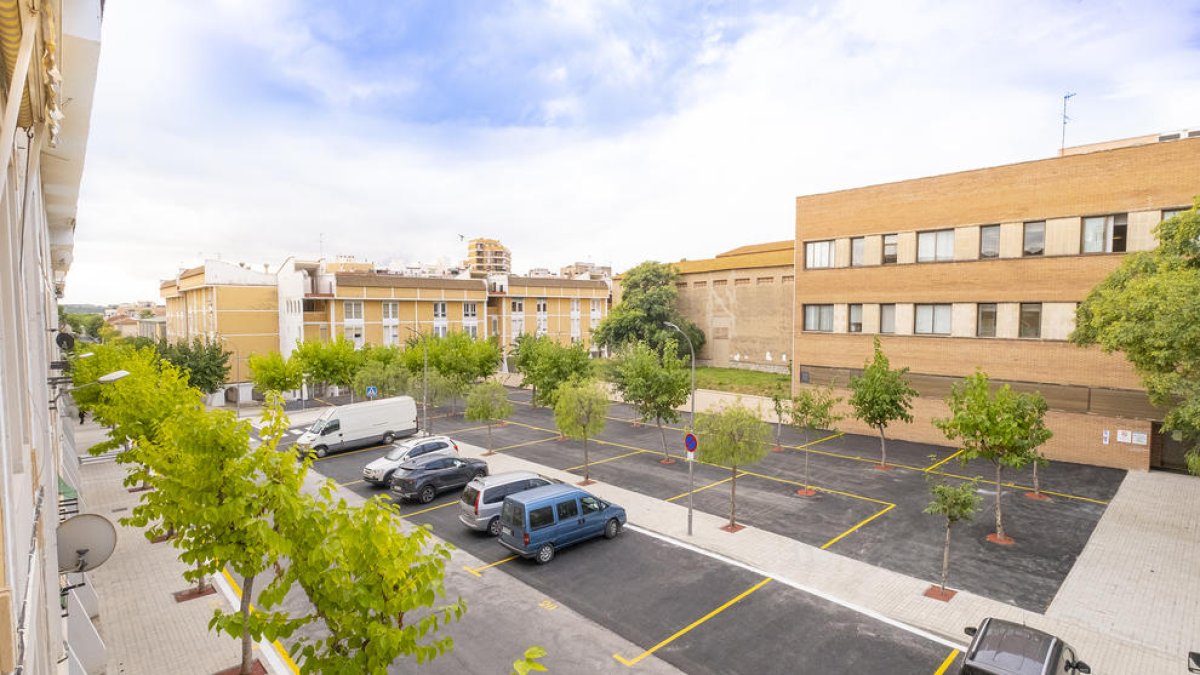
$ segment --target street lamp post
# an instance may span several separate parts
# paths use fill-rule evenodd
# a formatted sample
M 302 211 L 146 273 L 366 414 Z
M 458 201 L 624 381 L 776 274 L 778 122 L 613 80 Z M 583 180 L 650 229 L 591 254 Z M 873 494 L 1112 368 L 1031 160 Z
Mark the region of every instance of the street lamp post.
M 406 329 L 414 334 L 422 343 L 423 355 L 423 375 L 422 398 L 422 414 L 423 420 L 422 429 L 426 435 L 430 435 L 428 412 L 427 408 L 428 386 L 428 345 L 422 334 L 417 330 L 410 326 L 405 326 Z
M 678 332 L 684 337 L 688 344 L 691 357 L 691 382 L 690 405 L 690 427 L 695 430 L 695 353 L 691 339 L 679 326 L 671 322 L 664 322 L 664 325 Z M 691 536 L 693 532 L 693 514 L 692 493 L 694 489 L 694 467 L 695 461 L 688 461 L 689 488 L 688 498 L 687 534 Z

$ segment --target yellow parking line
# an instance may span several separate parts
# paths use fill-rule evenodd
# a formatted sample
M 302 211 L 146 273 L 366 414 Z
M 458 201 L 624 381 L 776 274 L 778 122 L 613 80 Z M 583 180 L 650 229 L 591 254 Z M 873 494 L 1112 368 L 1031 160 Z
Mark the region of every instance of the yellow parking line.
M 513 560 L 517 558 L 517 555 L 512 555 L 508 557 L 490 564 L 475 568 L 468 567 L 464 565 L 463 569 L 477 577 L 482 577 L 482 572 L 485 570 Z
M 318 462 L 336 458 L 345 457 L 373 450 L 376 450 L 387 447 L 392 447 L 389 445 L 381 444 L 346 452 L 337 452 L 328 454 L 324 457 L 318 458 L 314 457 L 314 462 Z
M 685 497 L 689 494 L 699 492 L 730 481 L 734 478 L 731 476 L 703 486 L 695 489 L 675 496 L 665 500 L 665 501 L 670 502 Z M 742 475 L 746 475 L 744 473 L 738 472 Z
M 519 443 L 494 449 L 492 452 L 499 452 L 518 448 L 542 443 L 556 439 L 558 435 L 552 437 Z
M 767 577 L 753 586 L 672 635 L 636 657 L 632 659 L 626 659 L 617 654 L 613 654 L 613 658 L 625 665 L 632 667 L 665 646 L 669 644 L 756 591 L 771 581 L 772 577 Z
M 797 446 L 785 445 L 781 445 L 782 448 L 797 450 L 802 450 L 845 435 L 845 432 L 837 432 L 828 436 L 806 443 Z M 767 445 L 774 445 L 774 442 L 768 442 Z
M 1042 489 L 1041 493 L 1067 499 L 1082 501 L 1102 505 L 1109 505 L 1108 501 L 1091 498 L 1082 496 Z M 933 471 L 934 474 L 957 479 L 969 481 L 978 480 L 978 477 L 971 477 L 947 472 L 937 471 Z M 1008 482 L 1001 482 L 1002 487 L 1020 490 L 1033 491 L 1032 486 L 1026 486 Z M 980 481 L 980 485 L 989 484 L 994 485 L 993 481 L 985 481 Z
M 338 487 L 347 487 L 356 485 L 362 483 L 366 482 L 365 479 L 361 479 L 357 480 L 344 483 L 338 484 Z
M 404 514 L 400 514 L 400 518 L 407 518 L 413 516 L 419 515 L 458 504 L 458 499 L 444 504 L 423 509 L 415 512 Z
M 593 466 L 625 458 L 634 455 L 648 453 L 652 451 L 639 449 L 617 456 L 595 461 L 589 463 L 588 466 Z M 585 464 L 565 469 L 563 471 L 572 471 L 585 468 Z
M 894 506 L 894 504 L 887 501 L 843 491 L 836 490 L 811 484 L 807 484 L 794 480 L 776 477 L 749 471 L 740 470 L 738 475 L 746 475 L 782 483 L 803 487 L 808 487 L 823 492 L 844 496 L 855 499 L 863 500 L 882 505 L 889 505 Z
M 960 651 L 956 649 L 952 650 L 933 675 L 943 675 L 952 664 Z
M 856 531 L 873 520 L 883 515 L 894 508 L 896 504 L 890 504 L 881 510 L 869 517 L 864 519 L 852 527 L 833 538 L 820 547 L 823 550 L 828 548 L 850 534 Z
M 945 458 L 931 465 L 923 470 L 927 473 L 936 469 L 956 458 L 964 452 L 963 448 Z
M 277 639 L 271 643 L 280 655 L 292 673 L 299 674 L 300 670 L 298 666 L 290 656 L 287 651 Z M 240 599 L 242 596 L 242 591 L 240 587 L 229 573 L 226 568 L 222 568 L 222 574 L 231 587 L 235 594 Z M 251 612 L 257 611 L 252 602 L 249 608 Z

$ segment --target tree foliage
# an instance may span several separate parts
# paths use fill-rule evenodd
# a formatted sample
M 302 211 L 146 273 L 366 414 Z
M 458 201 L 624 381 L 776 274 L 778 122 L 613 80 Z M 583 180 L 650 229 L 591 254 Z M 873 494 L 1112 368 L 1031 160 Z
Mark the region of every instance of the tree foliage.
M 225 350 L 219 341 L 206 341 L 196 336 L 190 343 L 182 340 L 172 343 L 162 340 L 156 345 L 160 356 L 188 373 L 190 383 L 205 394 L 211 394 L 219 390 L 228 380 L 230 369 L 229 361 L 231 353 Z
M 600 434 L 604 430 L 609 404 L 608 397 L 600 384 L 593 380 L 585 380 L 574 378 L 558 387 L 554 408 L 556 425 L 562 434 L 569 438 L 583 441 L 584 453 L 584 484 L 590 483 L 590 458 L 588 448 L 588 440 Z
M 1021 469 L 1035 459 L 1037 448 L 1051 438 L 1052 433 L 1045 425 L 1046 402 L 1041 394 L 1015 393 L 1007 383 L 993 393 L 987 375 L 980 370 L 954 386 L 946 401 L 952 416 L 934 420 L 934 424 L 951 440 L 960 442 L 963 450 L 962 461 L 981 458 L 994 464 L 995 470 L 995 495 L 996 538 L 1006 542 L 1003 526 L 1001 501 L 1003 486 L 1000 473 L 1004 467 Z
M 393 397 L 404 393 L 409 390 L 410 373 L 399 360 L 388 362 L 368 358 L 363 366 L 354 376 L 352 385 L 354 392 L 359 396 L 366 399 L 368 387 L 376 387 L 378 397 Z
M 310 382 L 316 385 L 335 385 L 348 388 L 352 384 L 354 375 L 365 361 L 363 353 L 355 349 L 354 343 L 342 336 L 330 342 L 314 341 L 298 342 L 292 355 L 300 364 L 303 372 Z
M 663 423 L 674 423 L 680 418 L 676 408 L 686 402 L 690 393 L 690 375 L 685 363 L 673 349 L 666 350 L 661 358 L 657 352 L 643 341 L 626 347 L 616 360 L 613 368 L 614 384 L 624 401 L 632 405 L 642 421 L 655 423 L 660 433 L 665 461 L 670 459 Z
M 100 328 L 105 324 L 103 315 L 99 314 L 67 313 L 65 311 L 62 315 L 62 321 L 69 325 L 75 334 L 80 335 L 85 335 L 96 338 L 100 338 Z
M 646 261 L 625 272 L 621 280 L 621 300 L 601 322 L 593 336 L 597 344 L 616 349 L 633 342 L 645 342 L 660 354 L 672 348 L 680 358 L 689 355 L 687 345 L 677 340 L 675 331 L 664 326 L 664 322 L 672 322 L 679 326 L 691 340 L 697 354 L 706 340 L 703 332 L 693 323 L 685 318 L 678 309 L 677 270 L 670 264 Z
M 941 588 L 944 593 L 948 575 L 952 527 L 959 521 L 972 518 L 980 505 L 982 498 L 977 492 L 977 486 L 975 480 L 954 486 L 939 481 L 931 486 L 931 501 L 923 511 L 928 514 L 945 516 L 946 522 L 941 580 Z
M 730 517 L 728 528 L 733 531 L 736 527 L 736 482 L 738 467 L 757 463 L 766 455 L 770 441 L 770 432 L 753 412 L 739 402 L 717 412 L 699 415 L 697 423 L 698 451 L 699 461 L 729 467 L 731 472 Z
M 853 409 L 855 417 L 878 431 L 881 444 L 881 467 L 887 467 L 886 445 L 886 427 L 897 421 L 911 422 L 913 418 L 910 412 L 913 400 L 919 393 L 909 385 L 907 377 L 908 368 L 892 369 L 889 361 L 883 352 L 877 336 L 874 340 L 874 357 L 865 366 L 861 376 L 851 378 L 849 385 L 853 393 L 849 402 Z
M 492 454 L 493 443 L 492 438 L 492 427 L 497 421 L 505 419 L 512 414 L 513 407 L 507 396 L 507 390 L 501 383 L 494 381 L 486 381 L 473 386 L 468 396 L 464 415 L 467 420 L 486 423 L 488 431 L 488 445 L 485 454 Z
M 1076 328 L 1069 339 L 1082 346 L 1098 345 L 1106 352 L 1122 352 L 1141 377 L 1153 403 L 1167 410 L 1164 422 L 1165 429 L 1179 432 L 1189 447 L 1189 467 L 1192 473 L 1200 473 L 1200 382 L 1200 200 L 1199 196 L 1193 208 L 1159 224 L 1155 232 L 1159 245 L 1153 250 L 1127 254 L 1119 267 L 1089 293 L 1076 311 Z
M 567 346 L 561 345 L 543 336 L 527 347 L 529 356 L 522 364 L 522 374 L 525 383 L 533 387 L 533 404 L 555 406 L 559 387 L 572 379 L 587 380 L 593 376 L 593 365 L 582 345 L 576 344 Z
M 810 432 L 817 429 L 834 430 L 834 425 L 844 418 L 833 410 L 842 399 L 836 396 L 830 387 L 806 387 L 798 390 L 787 407 L 788 419 L 789 424 L 801 430 L 803 441 L 802 448 L 805 454 L 804 478 L 805 490 L 811 490 L 809 470 L 810 448 Z
M 300 360 L 294 357 L 285 359 L 280 352 L 270 352 L 266 354 L 251 354 L 248 358 L 251 380 L 256 388 L 262 392 L 276 391 L 281 392 L 299 389 L 303 383 L 303 368 Z

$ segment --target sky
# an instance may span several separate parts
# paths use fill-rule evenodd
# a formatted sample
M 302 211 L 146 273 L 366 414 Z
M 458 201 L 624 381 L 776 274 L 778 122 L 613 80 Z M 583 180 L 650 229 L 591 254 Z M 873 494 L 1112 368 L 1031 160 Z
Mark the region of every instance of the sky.
M 1200 0 L 951 2 L 886 0 L 649 2 L 645 0 L 460 1 L 190 0 L 122 0 L 106 3 L 98 79 L 65 302 L 104 304 L 158 298 L 159 282 L 211 258 L 274 270 L 285 260 L 349 255 L 384 266 L 462 261 L 467 237 L 496 237 L 511 249 L 515 272 L 587 261 L 623 270 L 640 262 L 706 258 L 742 245 L 794 238 L 795 196 L 1054 156 L 1061 143 L 1063 95 L 1070 92 L 1067 146 L 1200 126 Z

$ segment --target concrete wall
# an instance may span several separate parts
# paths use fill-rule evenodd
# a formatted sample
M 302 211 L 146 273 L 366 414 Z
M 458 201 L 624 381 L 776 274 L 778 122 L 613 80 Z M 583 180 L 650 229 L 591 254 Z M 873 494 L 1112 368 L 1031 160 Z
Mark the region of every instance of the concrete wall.
M 790 358 L 794 280 L 793 268 L 789 266 L 725 270 L 681 274 L 678 283 L 678 303 L 681 314 L 698 325 L 707 338 L 697 357 L 698 362 L 718 367 L 737 367 L 786 372 Z

